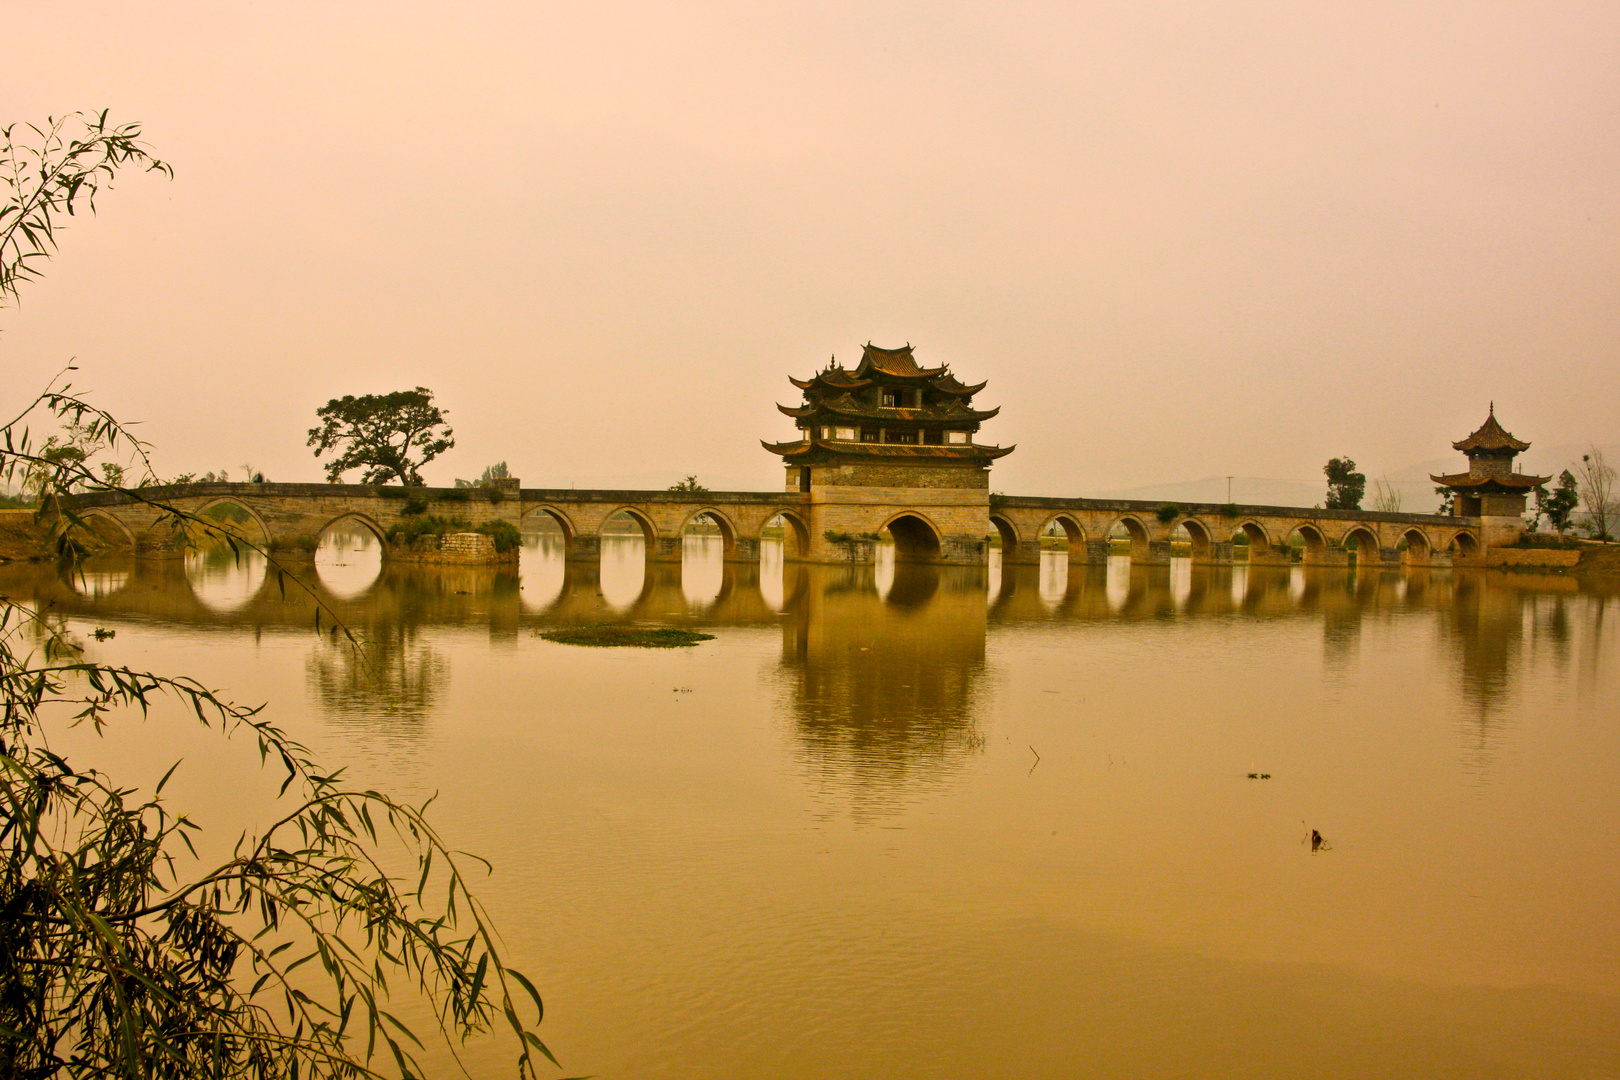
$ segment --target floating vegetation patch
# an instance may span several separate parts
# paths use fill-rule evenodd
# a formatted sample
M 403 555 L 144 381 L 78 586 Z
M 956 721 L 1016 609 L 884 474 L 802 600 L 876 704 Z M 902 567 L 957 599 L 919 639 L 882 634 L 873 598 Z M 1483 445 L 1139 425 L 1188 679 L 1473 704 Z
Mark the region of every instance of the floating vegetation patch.
M 714 635 L 668 627 L 655 627 L 615 624 L 562 628 L 546 631 L 540 634 L 543 639 L 564 644 L 603 647 L 671 648 L 693 646 L 702 641 L 714 639 Z

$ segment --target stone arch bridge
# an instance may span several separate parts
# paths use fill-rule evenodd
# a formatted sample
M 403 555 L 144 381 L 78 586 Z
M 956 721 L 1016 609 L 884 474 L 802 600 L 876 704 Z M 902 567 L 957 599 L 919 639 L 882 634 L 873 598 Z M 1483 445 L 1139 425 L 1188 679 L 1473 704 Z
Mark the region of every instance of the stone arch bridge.
M 1187 543 L 1193 564 L 1232 563 L 1238 548 L 1246 547 L 1250 564 L 1284 564 L 1294 560 L 1295 537 L 1302 541 L 1299 560 L 1309 565 L 1388 564 L 1429 565 L 1478 559 L 1482 555 L 1480 520 L 1463 517 L 1253 505 L 1173 504 L 1138 501 L 994 496 L 988 519 L 1000 538 L 1004 563 L 1039 562 L 1041 534 L 1057 535 L 1067 542 L 1070 562 L 1104 562 L 1110 553 L 1110 537 L 1123 532 L 1128 539 L 1132 563 L 1167 563 L 1176 540 Z
M 543 517 L 561 530 L 569 558 L 595 558 L 606 522 L 623 512 L 641 528 L 650 562 L 680 562 L 685 527 L 701 519 L 719 528 L 728 562 L 754 562 L 766 528 L 781 519 L 787 559 L 818 562 L 864 561 L 872 556 L 871 538 L 838 539 L 810 534 L 811 492 L 700 492 L 521 488 L 515 480 L 493 489 L 400 488 L 362 485 L 215 483 L 142 489 L 137 495 L 109 492 L 79 496 L 78 513 L 143 556 L 173 556 L 182 553 L 188 540 L 171 515 L 153 503 L 199 514 L 223 505 L 238 508 L 238 524 L 250 538 L 261 531 L 272 549 L 284 557 L 313 553 L 323 533 L 341 524 L 366 528 L 388 549 L 387 532 L 416 514 L 431 513 L 477 525 L 500 520 L 521 528 Z M 1103 563 L 1110 553 L 1109 536 L 1124 531 L 1133 563 L 1167 563 L 1178 537 L 1187 544 L 1194 564 L 1230 563 L 1242 549 L 1251 564 L 1283 564 L 1299 556 L 1308 565 L 1431 565 L 1473 561 L 1483 556 L 1479 518 L 1247 505 L 1190 504 L 1175 506 L 1146 501 L 986 496 L 983 536 L 999 536 L 1003 563 L 1038 563 L 1043 532 L 1066 539 L 1070 562 Z M 895 505 L 890 523 L 899 556 L 968 563 L 985 561 L 989 544 L 981 540 L 942 548 L 928 508 Z M 917 544 L 918 532 L 933 532 L 933 544 Z
M 224 506 L 237 509 L 235 527 L 251 540 L 262 536 L 278 555 L 312 554 L 324 533 L 338 526 L 360 527 L 373 533 L 387 554 L 389 530 L 423 513 L 464 521 L 471 527 L 504 520 L 521 529 L 542 518 L 561 530 L 569 557 L 596 557 L 606 523 L 623 512 L 641 529 L 650 561 L 680 562 L 685 527 L 700 519 L 719 527 L 728 561 L 757 561 L 759 541 L 768 524 L 782 514 L 790 540 L 800 551 L 809 543 L 801 499 L 796 493 L 641 491 L 522 488 L 512 481 L 498 488 L 410 488 L 364 485 L 249 483 L 207 483 L 141 489 L 138 493 L 106 492 L 78 496 L 77 512 L 110 539 L 121 540 L 139 555 L 163 557 L 182 554 L 189 540 L 167 507 L 200 515 Z

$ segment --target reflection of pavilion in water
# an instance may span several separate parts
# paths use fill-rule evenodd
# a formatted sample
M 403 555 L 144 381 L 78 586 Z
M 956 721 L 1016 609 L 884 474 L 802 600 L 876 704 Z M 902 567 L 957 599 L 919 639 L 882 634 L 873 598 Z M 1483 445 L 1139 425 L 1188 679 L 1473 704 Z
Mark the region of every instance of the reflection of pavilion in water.
M 902 564 L 889 568 L 797 566 L 787 571 L 797 577 L 783 620 L 782 668 L 792 694 L 789 706 L 803 763 L 819 787 L 849 800 L 856 817 L 872 816 L 942 782 L 984 744 L 977 718 L 986 636 L 985 575 L 982 568 Z
M 1571 658 L 1571 630 L 1567 593 L 1522 590 L 1472 574 L 1460 576 L 1450 583 L 1443 603 L 1438 604 L 1444 638 L 1453 651 L 1464 713 L 1457 721 L 1475 772 L 1487 772 L 1504 740 L 1511 734 L 1509 701 L 1516 684 L 1527 681 L 1520 677 L 1526 666 L 1542 658 L 1560 669 L 1567 669 Z M 1544 579 L 1535 583 L 1541 588 L 1563 587 L 1573 593 L 1576 584 L 1568 579 Z M 1598 600 L 1596 630 L 1601 631 L 1603 601 Z M 1550 648 L 1539 658 L 1533 645 L 1544 643 Z

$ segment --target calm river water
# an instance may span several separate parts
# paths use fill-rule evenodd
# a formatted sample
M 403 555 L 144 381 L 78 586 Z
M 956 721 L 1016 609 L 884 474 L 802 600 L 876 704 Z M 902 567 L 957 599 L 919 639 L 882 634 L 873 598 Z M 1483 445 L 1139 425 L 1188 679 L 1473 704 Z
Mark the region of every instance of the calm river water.
M 520 572 L 386 568 L 363 545 L 324 550 L 315 573 L 335 608 L 369 642 L 370 666 L 312 630 L 309 604 L 265 585 L 262 567 L 217 559 L 97 566 L 77 580 L 33 567 L 0 568 L 0 591 L 49 606 L 105 660 L 193 674 L 252 702 L 364 781 L 416 799 L 437 791 L 441 831 L 495 865 L 481 892 L 502 924 L 512 958 L 548 996 L 544 1034 L 569 1071 L 611 1077 L 1613 1077 L 1620 1072 L 1620 590 L 1585 592 L 1571 580 L 1464 572 L 1068 567 L 1058 555 L 1037 569 L 785 568 L 769 544 L 763 566 L 723 566 L 715 541 L 689 540 L 685 566 L 643 566 L 640 541 L 607 542 L 601 566 L 566 565 L 546 542 L 530 544 Z M 167 712 L 89 747 L 125 779 L 152 780 L 184 756 L 169 795 L 224 842 L 263 811 L 249 747 L 224 746 Z M 539 639 L 546 626 L 627 618 L 705 628 L 716 639 L 682 651 L 576 649 Z M 474 1075 L 506 1075 L 510 1057 L 477 1050 Z

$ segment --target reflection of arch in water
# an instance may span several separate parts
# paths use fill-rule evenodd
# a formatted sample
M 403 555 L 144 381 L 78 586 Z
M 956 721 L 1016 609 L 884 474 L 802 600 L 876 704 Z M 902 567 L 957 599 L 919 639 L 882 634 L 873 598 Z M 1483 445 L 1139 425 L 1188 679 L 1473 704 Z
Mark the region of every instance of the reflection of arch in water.
M 883 599 L 888 606 L 903 609 L 917 609 L 925 607 L 938 591 L 941 579 L 939 566 L 918 562 L 903 562 L 897 561 L 894 568 L 893 578 Z
M 194 511 L 196 517 L 209 518 L 208 529 L 218 529 L 237 538 L 259 543 L 267 548 L 270 540 L 270 530 L 259 513 L 253 508 L 231 496 L 220 496 L 205 503 Z M 254 537 L 243 527 L 245 523 L 209 513 L 222 508 L 229 508 L 242 513 L 258 532 L 258 536 Z M 197 535 L 189 538 L 191 544 L 214 542 L 219 538 L 199 530 Z
M 893 539 L 896 562 L 929 562 L 938 560 L 941 550 L 940 532 L 934 523 L 918 512 L 908 510 L 897 514 L 885 522 L 882 528 L 888 531 Z
M 729 559 L 735 557 L 737 531 L 735 525 L 724 513 L 712 507 L 706 507 L 695 510 L 689 514 L 680 527 L 680 533 L 683 537 L 692 526 L 706 520 L 719 528 L 722 538 L 725 557 Z
M 1404 565 L 1426 566 L 1430 564 L 1432 547 L 1429 537 L 1418 527 L 1410 527 L 1403 533 L 1401 539 L 1406 545 L 1402 560 Z
M 1133 515 L 1126 515 L 1114 521 L 1104 534 L 1111 537 L 1121 530 L 1127 535 L 1130 545 L 1129 557 L 1134 561 L 1146 561 L 1150 554 L 1150 532 L 1144 523 Z
M 698 510 L 689 515 L 680 527 L 682 547 L 679 577 L 681 590 L 688 609 L 711 609 L 722 600 L 734 575 L 727 572 L 734 569 L 735 531 L 731 522 L 722 514 L 712 508 Z M 714 534 L 693 532 L 693 527 L 706 522 L 719 530 L 720 552 L 714 551 Z
M 381 577 L 382 565 L 387 556 L 388 546 L 381 526 L 367 515 L 355 511 L 337 516 L 325 524 L 316 535 L 314 559 L 317 577 L 328 592 L 342 600 L 353 599 L 369 591 Z M 354 564 L 334 558 L 341 549 L 335 537 L 346 533 L 359 533 L 369 537 L 377 543 L 377 554 L 374 560 L 368 557 Z
M 565 550 L 571 550 L 577 529 L 574 523 L 562 510 L 550 505 L 542 504 L 524 512 L 520 527 L 528 531 L 538 531 L 533 527 L 542 525 L 546 522 L 553 523 L 561 531 Z

